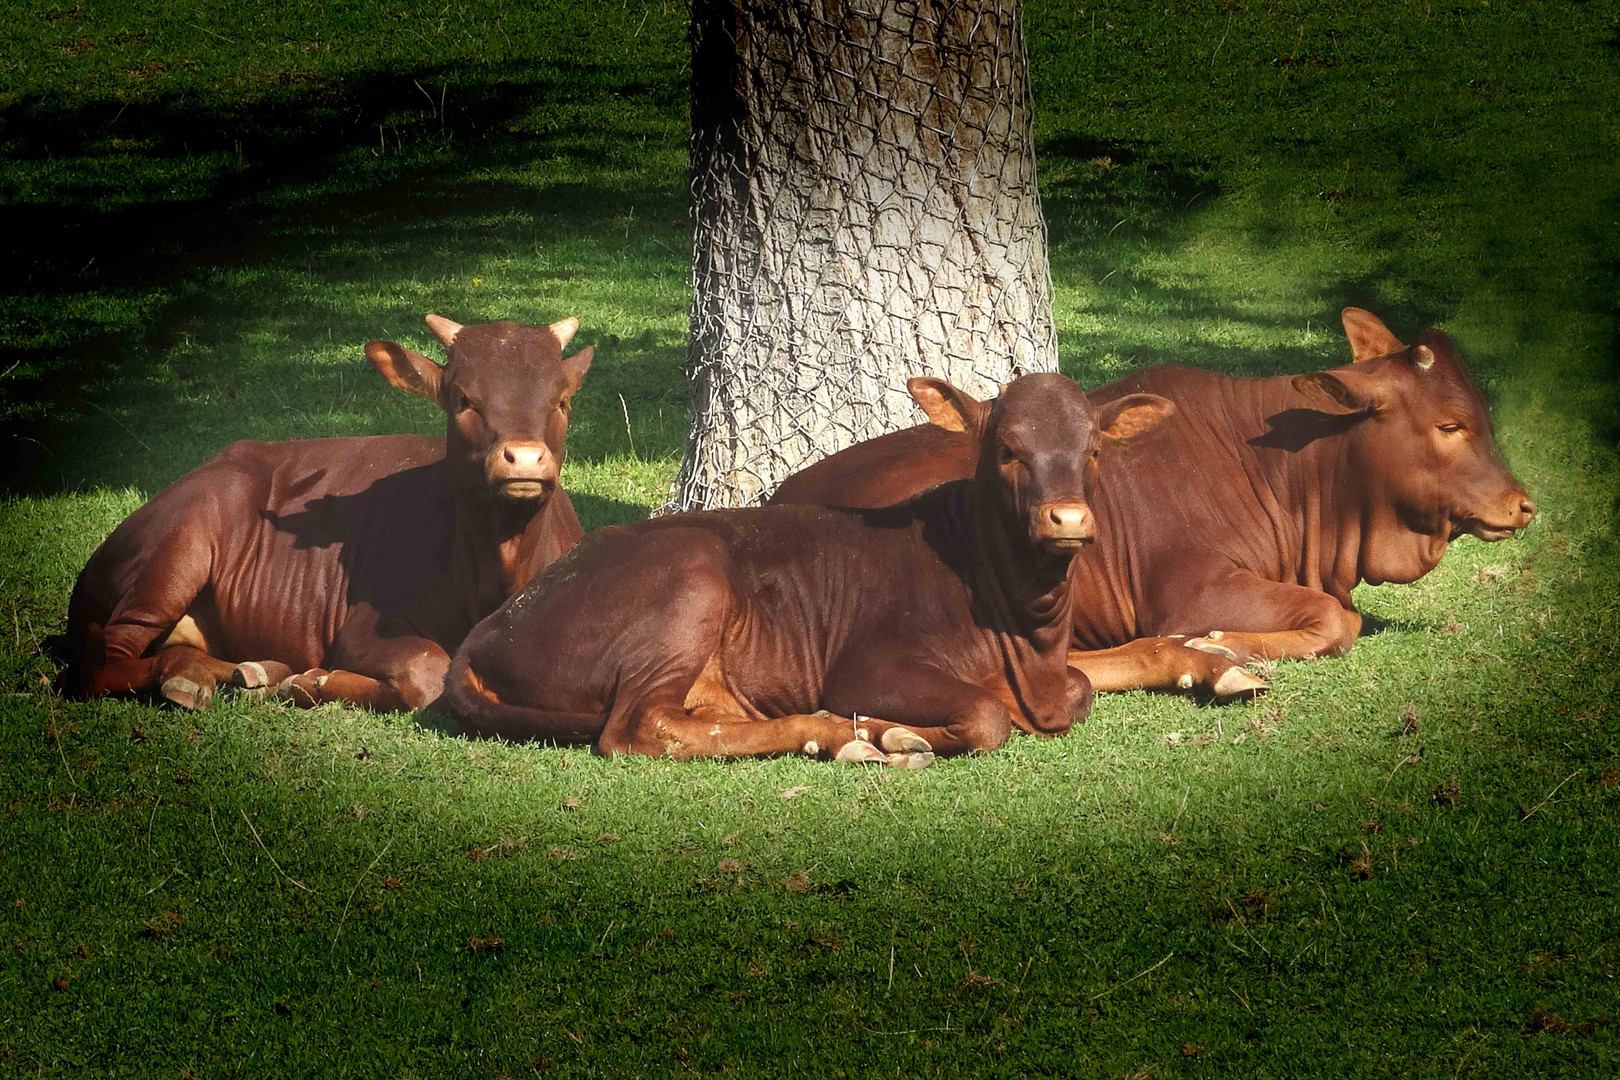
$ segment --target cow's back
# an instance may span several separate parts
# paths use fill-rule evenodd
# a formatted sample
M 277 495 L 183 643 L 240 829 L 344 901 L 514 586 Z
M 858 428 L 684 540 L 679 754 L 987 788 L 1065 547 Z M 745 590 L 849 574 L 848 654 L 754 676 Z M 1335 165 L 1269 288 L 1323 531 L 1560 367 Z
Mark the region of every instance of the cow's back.
M 615 689 L 658 667 L 661 656 L 685 648 L 696 624 L 725 623 L 725 683 L 768 715 L 813 711 L 828 672 L 827 662 L 876 628 L 903 627 L 920 638 L 922 648 L 955 650 L 937 657 L 952 671 L 971 665 L 995 676 L 1000 662 L 974 627 L 970 587 L 961 574 L 964 553 L 946 559 L 941 550 L 961 543 L 906 506 L 865 513 L 803 505 L 685 513 L 597 530 L 535 578 L 466 639 L 495 694 L 542 701 L 546 708 L 573 711 L 609 708 Z M 563 686 L 585 688 L 580 697 L 546 696 Z M 726 599 L 693 609 L 694 596 Z M 675 608 L 685 622 L 673 626 L 666 615 Z M 573 628 L 560 639 L 552 631 L 559 625 Z M 649 624 L 644 608 L 659 613 Z
M 798 504 L 871 508 L 893 505 L 947 481 L 972 477 L 979 453 L 978 443 L 966 433 L 950 431 L 933 424 L 924 424 L 861 442 L 815 463 L 787 478 L 767 502 L 771 504 Z
M 1099 489 L 1092 503 L 1098 524 L 1098 541 L 1073 560 L 1071 577 L 1075 585 L 1075 646 L 1084 649 L 1110 648 L 1142 636 L 1166 632 L 1160 625 L 1173 604 L 1177 580 L 1183 573 L 1213 563 L 1277 565 L 1275 525 L 1279 510 L 1240 435 L 1255 410 L 1257 380 L 1243 380 L 1175 364 L 1137 372 L 1087 393 L 1099 405 L 1136 393 L 1158 394 L 1176 403 L 1176 414 L 1128 443 L 1104 447 Z
M 151 559 L 171 559 L 176 536 L 186 536 L 185 560 L 207 559 L 206 584 L 189 609 L 215 656 L 279 660 L 293 666 L 316 667 L 353 604 L 366 601 L 397 609 L 426 576 L 447 563 L 454 512 L 444 474 L 442 439 L 428 436 L 391 436 L 235 443 L 158 493 L 115 529 L 87 564 L 76 585 L 69 611 L 69 638 L 80 637 L 87 626 L 105 624 L 136 591 L 144 574 L 179 578 L 199 567 L 151 565 Z
M 1173 587 L 1180 571 L 1216 562 L 1249 567 L 1280 580 L 1293 580 L 1301 544 L 1297 507 L 1279 501 L 1277 491 L 1282 452 L 1259 450 L 1248 441 L 1266 431 L 1265 415 L 1285 407 L 1287 379 L 1240 379 L 1177 364 L 1139 371 L 1087 393 L 1098 406 L 1134 393 L 1155 393 L 1176 403 L 1176 414 L 1128 443 L 1106 447 L 1093 504 L 1099 540 L 1074 557 L 1076 646 L 1089 649 L 1110 647 L 1160 630 L 1162 611 L 1170 606 L 1155 590 Z M 924 424 L 852 446 L 787 479 L 770 501 L 863 507 L 887 505 L 938 484 L 971 476 L 977 464 L 977 448 L 970 436 Z

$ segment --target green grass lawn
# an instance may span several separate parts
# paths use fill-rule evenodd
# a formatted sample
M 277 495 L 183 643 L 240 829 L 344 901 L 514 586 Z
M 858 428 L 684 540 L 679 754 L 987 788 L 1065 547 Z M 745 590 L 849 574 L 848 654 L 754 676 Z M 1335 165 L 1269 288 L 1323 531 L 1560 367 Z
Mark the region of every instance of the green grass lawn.
M 1494 401 L 1500 444 L 1542 509 L 1522 540 L 1489 547 L 1467 538 L 1420 584 L 1360 590 L 1370 632 L 1346 659 L 1271 666 L 1264 700 L 1217 709 L 1141 694 L 1108 695 L 1072 735 L 897 775 L 797 761 L 674 764 L 463 741 L 431 718 L 219 702 L 206 713 L 53 698 L 41 642 L 59 630 L 76 570 L 124 514 L 232 439 L 437 430 L 437 413 L 375 377 L 360 345 L 381 336 L 436 353 L 421 315 L 548 322 L 576 314 L 597 358 L 574 410 L 565 481 L 588 529 L 644 515 L 672 479 L 686 429 L 686 12 L 682 4 L 308 3 L 255 14 L 247 5 L 56 0 L 15 12 L 0 31 L 0 439 L 10 478 L 0 518 L 0 1075 L 32 1076 L 1069 1075 L 1106 1077 L 1611 1076 L 1620 1072 L 1620 598 L 1616 377 L 1620 234 L 1620 3 L 1463 3 L 1031 4 L 1026 16 L 1063 369 L 1088 385 L 1167 360 L 1250 374 L 1311 370 L 1347 360 L 1337 310 L 1368 305 L 1400 332 L 1448 329 Z

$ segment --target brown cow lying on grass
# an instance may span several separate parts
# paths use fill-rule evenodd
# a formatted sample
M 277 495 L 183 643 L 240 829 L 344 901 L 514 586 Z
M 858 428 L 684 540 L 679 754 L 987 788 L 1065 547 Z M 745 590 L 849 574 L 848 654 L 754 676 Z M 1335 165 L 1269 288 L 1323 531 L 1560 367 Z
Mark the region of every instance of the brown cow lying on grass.
M 1349 307 L 1342 313 L 1354 363 L 1298 377 L 1240 379 L 1178 366 L 1152 368 L 1092 391 L 1099 405 L 1147 391 L 1175 401 L 1178 414 L 1147 439 L 1121 452 L 1108 451 L 1094 504 L 1101 541 L 1073 560 L 1074 648 L 1068 662 L 1086 673 L 1096 690 L 1181 689 L 1224 698 L 1256 692 L 1266 685 L 1237 666 L 1255 658 L 1305 658 L 1342 653 L 1356 641 L 1362 621 L 1350 598 L 1357 583 L 1412 582 L 1436 567 L 1450 541 L 1464 535 L 1502 541 L 1529 523 L 1536 507 L 1496 451 L 1487 405 L 1446 333 L 1429 329 L 1408 347 L 1368 311 Z M 928 424 L 865 442 L 815 464 L 785 481 L 770 503 L 883 507 L 939 483 L 973 474 L 980 451 L 973 437 Z M 926 412 L 937 406 L 927 389 L 916 397 Z
M 1013 382 L 990 409 L 979 408 L 947 383 L 918 379 L 939 399 L 935 417 L 951 415 L 980 449 L 977 473 L 889 509 L 862 512 L 803 507 L 761 508 L 676 515 L 596 532 L 471 632 L 456 657 L 445 690 L 451 711 L 470 734 L 593 744 L 598 752 L 698 757 L 802 754 L 920 768 L 934 756 L 998 748 L 1012 729 L 1059 735 L 1090 705 L 1090 686 L 1066 665 L 1071 626 L 1068 562 L 1096 534 L 1087 500 L 1096 488 L 1100 443 L 1151 427 L 1172 407 L 1151 394 L 1126 397 L 1095 410 L 1075 383 L 1058 375 L 1031 375 Z
M 468 630 L 544 566 L 572 547 L 583 533 L 570 502 L 558 484 L 570 403 L 590 365 L 592 348 L 564 360 L 562 351 L 579 324 L 571 318 L 544 328 L 504 321 L 469 327 L 429 314 L 426 321 L 449 352 L 446 366 L 391 342 L 370 342 L 365 355 L 390 384 L 439 404 L 448 415 L 445 438 L 410 435 L 237 443 L 167 487 L 123 522 L 93 555 L 74 586 L 67 619 L 70 661 L 61 686 L 71 696 L 154 692 L 182 707 L 204 708 L 222 681 L 259 692 L 273 690 L 303 706 L 339 700 L 385 709 L 422 709 L 440 698 L 450 654 Z

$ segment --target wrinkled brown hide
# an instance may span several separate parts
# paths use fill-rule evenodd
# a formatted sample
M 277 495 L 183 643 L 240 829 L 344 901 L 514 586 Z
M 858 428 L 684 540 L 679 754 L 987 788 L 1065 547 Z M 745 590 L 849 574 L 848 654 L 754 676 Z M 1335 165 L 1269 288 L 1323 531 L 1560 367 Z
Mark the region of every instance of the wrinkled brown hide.
M 1238 379 L 1178 366 L 1149 369 L 1091 392 L 1098 405 L 1147 391 L 1175 401 L 1177 416 L 1134 445 L 1107 450 L 1101 485 L 1092 501 L 1101 540 L 1073 561 L 1075 664 L 1100 691 L 1141 686 L 1232 696 L 1264 687 L 1236 666 L 1253 658 L 1305 658 L 1348 650 L 1362 626 L 1349 594 L 1359 582 L 1412 582 L 1435 567 L 1450 541 L 1467 533 L 1488 541 L 1504 539 L 1530 522 L 1535 506 L 1496 450 L 1487 405 L 1446 334 L 1430 329 L 1405 346 L 1372 313 L 1351 308 L 1342 315 L 1354 361 L 1340 368 L 1289 378 Z M 972 471 L 977 449 L 964 437 L 927 424 L 852 447 L 788 478 L 770 502 L 880 507 Z
M 1090 685 L 1066 665 L 1070 634 L 1068 564 L 1095 532 L 1087 500 L 1097 486 L 1097 457 L 1107 424 L 1074 383 L 1057 375 L 1034 375 L 1015 381 L 989 410 L 935 379 L 922 386 L 978 446 L 976 473 L 893 508 L 861 512 L 789 506 L 684 514 L 603 530 L 591 536 L 471 632 L 455 659 L 445 694 L 452 712 L 469 733 L 519 740 L 593 743 L 599 752 L 691 757 L 798 753 L 916 767 L 933 756 L 998 748 L 1013 728 L 1055 736 L 1089 707 Z M 1106 413 L 1123 425 L 1126 409 Z
M 449 352 L 446 366 L 391 342 L 371 342 L 365 352 L 378 371 L 397 387 L 436 402 L 447 412 L 446 438 L 407 435 L 234 444 L 157 494 L 119 526 L 89 560 L 73 591 L 67 624 L 71 659 L 61 689 L 77 698 L 107 693 L 158 693 L 184 707 L 204 707 L 220 682 L 281 694 L 305 705 L 338 699 L 385 709 L 423 708 L 440 698 L 450 655 L 468 629 L 578 540 L 582 531 L 566 494 L 557 486 L 570 401 L 591 362 L 589 348 L 565 360 L 561 351 L 578 324 L 573 318 L 546 328 L 506 322 L 464 327 L 432 314 L 427 321 Z

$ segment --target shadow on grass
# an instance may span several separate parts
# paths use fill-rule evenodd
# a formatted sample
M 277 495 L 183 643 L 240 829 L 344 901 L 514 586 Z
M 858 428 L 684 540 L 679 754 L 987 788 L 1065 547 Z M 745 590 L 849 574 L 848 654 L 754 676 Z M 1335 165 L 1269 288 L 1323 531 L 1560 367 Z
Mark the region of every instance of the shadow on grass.
M 380 160 L 424 145 L 483 155 L 478 164 L 515 164 L 534 157 L 565 156 L 595 170 L 628 163 L 631 149 L 584 132 L 536 127 L 529 115 L 538 109 L 641 100 L 647 107 L 678 114 L 684 94 L 598 65 L 511 66 L 498 80 L 466 82 L 458 65 L 425 65 L 409 71 L 366 71 L 328 80 L 304 79 L 265 87 L 245 99 L 225 99 L 182 91 L 150 101 L 98 100 L 71 106 L 56 99 L 18 104 L 0 114 L 13 162 L 59 158 L 75 176 L 44 199 L 24 200 L 0 209 L 0 252 L 7 256 L 1 279 L 36 279 L 36 288 L 58 293 L 40 275 L 71 271 L 94 257 L 103 285 L 147 283 L 193 263 L 252 255 L 254 231 L 265 213 L 247 200 L 333 178 L 335 159 L 349 151 L 368 150 Z M 588 184 L 560 185 L 549 194 L 563 214 L 614 203 L 622 193 Z M 440 191 L 463 186 L 468 169 L 453 162 L 440 176 L 416 177 Z M 204 165 L 212 180 L 163 173 L 155 167 L 166 159 Z M 441 111 L 422 87 L 453 84 L 456 96 Z M 327 197 L 325 205 L 340 212 L 344 205 Z M 387 216 L 387 199 L 371 208 Z
M 569 497 L 584 528 L 589 532 L 601 528 L 644 520 L 649 515 L 646 506 L 591 494 L 570 492 Z
M 1443 624 L 1432 621 L 1409 618 L 1387 618 L 1361 610 L 1362 625 L 1359 637 L 1363 639 L 1377 636 L 1386 632 L 1417 634 L 1434 634 L 1443 631 Z
M 0 208 L 0 249 L 7 258 L 12 371 L 2 409 L 10 422 L 7 487 L 31 495 L 95 485 L 162 486 L 233 440 L 438 430 L 433 410 L 400 399 L 372 375 L 359 349 L 371 337 L 410 339 L 428 309 L 464 320 L 560 317 L 556 296 L 618 290 L 603 307 L 637 308 L 658 279 L 684 283 L 686 238 L 679 170 L 646 167 L 644 145 L 555 118 L 599 109 L 679 116 L 684 92 L 609 68 L 562 64 L 506 68 L 500 79 L 465 84 L 452 64 L 274 86 L 260 100 L 223 102 L 186 93 L 135 104 L 21 104 L 3 115 L 16 160 L 36 168 L 47 155 L 71 162 L 71 176 L 40 184 L 47 195 Z M 1170 244 L 1194 207 L 1220 194 L 1211 164 L 1167 159 L 1153 144 L 1103 141 L 1069 132 L 1041 146 L 1054 275 L 1111 284 L 1090 309 L 1104 319 L 1146 306 L 1189 323 L 1214 318 L 1273 330 L 1284 323 L 1202 289 L 1156 281 L 1122 264 L 1123 245 Z M 569 437 L 572 460 L 593 463 L 628 452 L 650 461 L 680 454 L 686 419 L 680 335 L 589 319 L 578 340 L 599 350 Z M 1130 367 L 1187 362 L 1235 374 L 1271 374 L 1321 366 L 1310 350 L 1213 346 L 1169 350 L 1071 330 L 1064 340 L 1083 354 L 1123 352 Z M 1369 303 L 1377 281 L 1366 276 L 1334 282 L 1321 293 L 1331 306 Z M 480 268 L 525 283 L 521 301 L 481 288 Z M 1088 385 L 1122 373 L 1083 365 L 1073 373 Z M 436 104 L 421 87 L 453 84 L 453 105 Z M 1399 310 L 1396 321 L 1415 327 L 1433 322 L 1428 312 Z M 679 152 L 678 133 L 664 132 L 659 153 Z
M 1324 363 L 1321 348 L 1233 346 L 1200 340 L 1195 332 L 1214 321 L 1272 332 L 1299 327 L 1298 317 L 1262 313 L 1239 292 L 1217 295 L 1214 284 L 1183 285 L 1137 265 L 1144 250 L 1170 250 L 1191 238 L 1198 212 L 1221 195 L 1217 166 L 1210 161 L 1174 158 L 1152 142 L 1107 140 L 1072 131 L 1047 139 L 1039 148 L 1053 278 L 1093 284 L 1085 311 L 1110 328 L 1104 332 L 1068 327 L 1064 332 L 1065 370 L 1087 386 L 1148 365 L 1183 363 L 1240 376 L 1264 376 L 1320 369 Z M 1392 278 L 1384 259 L 1371 270 L 1364 265 L 1333 272 L 1313 291 L 1320 299 L 1319 324 L 1337 331 L 1339 311 L 1350 305 L 1372 309 L 1399 333 L 1412 335 L 1443 320 L 1454 304 L 1443 288 L 1392 303 L 1383 298 Z M 1300 223 L 1287 217 L 1264 214 L 1241 224 L 1240 232 L 1252 250 L 1267 251 L 1286 241 L 1297 242 Z M 1171 350 L 1121 336 L 1119 326 L 1139 318 L 1183 341 Z M 1370 245 L 1374 251 L 1405 241 L 1393 234 Z M 1107 352 L 1123 357 L 1123 367 L 1103 364 L 1100 359 Z M 1350 362 L 1347 352 L 1330 358 L 1329 366 Z
M 8 419 L 6 486 L 32 495 L 93 484 L 159 486 L 235 438 L 400 431 L 397 403 L 369 381 L 359 349 L 368 338 L 419 335 L 424 312 L 451 305 L 458 320 L 558 318 L 556 294 L 597 281 L 610 263 L 632 292 L 683 247 L 684 192 L 649 168 L 634 143 L 605 131 L 551 124 L 546 111 L 636 108 L 679 116 L 679 94 L 607 69 L 564 64 L 508 70 L 499 81 L 456 85 L 451 105 L 430 102 L 420 87 L 455 82 L 455 66 L 363 73 L 328 82 L 272 87 L 261 100 L 229 102 L 185 92 L 145 103 L 21 104 L 3 113 L 9 152 L 32 183 L 0 213 L 1 311 L 8 369 L 0 411 Z M 667 414 L 676 401 L 646 369 L 679 367 L 670 343 L 641 334 L 623 347 L 606 382 L 633 403 L 651 387 L 651 409 Z M 479 268 L 521 262 L 524 303 L 477 295 Z M 665 455 L 681 445 L 670 424 L 643 423 L 640 451 Z M 331 354 L 352 349 L 354 376 L 334 369 Z M 431 415 L 406 412 L 407 429 L 432 430 Z M 579 340 L 608 339 L 610 327 L 591 327 Z M 586 455 L 624 451 L 611 441 Z
M 1214 168 L 1207 162 L 1168 160 L 1151 144 L 1101 140 L 1081 133 L 1067 132 L 1043 141 L 1036 150 L 1043 177 L 1043 206 L 1054 261 L 1081 256 L 1127 227 L 1134 235 L 1162 235 L 1195 204 L 1220 195 Z

